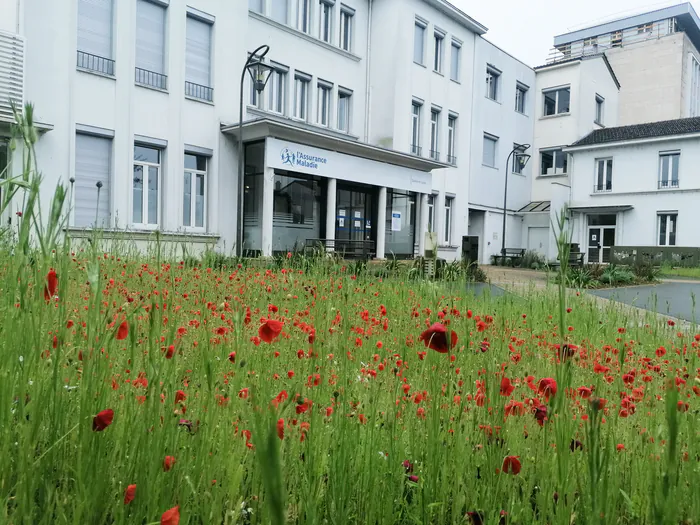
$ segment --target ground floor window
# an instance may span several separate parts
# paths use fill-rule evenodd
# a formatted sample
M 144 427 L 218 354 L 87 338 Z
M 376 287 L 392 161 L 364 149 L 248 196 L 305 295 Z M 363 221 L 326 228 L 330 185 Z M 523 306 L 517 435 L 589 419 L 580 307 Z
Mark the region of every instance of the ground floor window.
M 432 194 L 428 196 L 428 232 L 434 232 L 434 206 L 435 196 Z
M 10 157 L 9 147 L 7 142 L 0 138 L 0 179 L 4 179 L 10 175 L 9 171 Z M 0 186 L 0 203 L 3 196 L 2 189 Z
M 262 221 L 264 160 L 265 146 L 264 141 L 246 145 L 245 150 L 244 205 L 243 236 L 243 247 L 245 252 L 262 252 Z
M 414 255 L 416 211 L 416 193 L 390 189 L 387 192 L 386 222 L 385 247 L 387 256 L 393 255 L 410 256 Z
M 662 213 L 658 214 L 658 224 L 657 229 L 658 233 L 657 237 L 659 246 L 676 246 L 676 240 L 677 218 L 677 212 L 670 212 L 666 213 Z
M 275 172 L 274 184 L 273 240 L 272 251 L 277 252 L 282 251 L 286 252 L 303 249 L 308 239 L 321 239 L 321 226 L 326 218 L 322 213 L 322 190 L 321 183 L 312 177 L 286 172 Z
M 160 203 L 161 149 L 145 146 L 135 145 L 134 150 L 133 180 L 132 195 L 132 223 L 144 227 L 155 227 L 159 225 Z
M 445 197 L 445 227 L 444 238 L 445 244 L 450 245 L 451 243 L 452 222 L 453 216 L 453 209 L 454 197 Z
M 185 154 L 185 163 L 183 197 L 183 226 L 205 229 L 206 205 L 206 190 L 207 158 L 203 156 L 189 154 Z

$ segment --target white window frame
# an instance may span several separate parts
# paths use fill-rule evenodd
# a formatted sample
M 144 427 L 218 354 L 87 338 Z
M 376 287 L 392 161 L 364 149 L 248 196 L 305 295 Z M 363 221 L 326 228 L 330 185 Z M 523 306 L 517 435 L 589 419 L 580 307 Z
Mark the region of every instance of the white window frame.
M 311 33 L 311 23 L 312 19 L 311 14 L 311 0 L 297 0 L 296 4 L 297 10 L 297 24 L 296 26 L 298 30 L 304 33 L 309 34 Z
M 187 24 L 185 66 L 186 97 L 213 102 L 212 73 L 213 27 L 214 22 L 202 16 L 198 16 L 193 12 L 187 12 Z M 207 80 L 203 84 L 202 81 L 194 82 L 195 78 L 192 76 L 192 70 L 188 71 L 192 66 L 188 59 L 197 59 L 197 47 L 190 48 L 192 40 L 189 33 L 190 27 L 190 20 L 195 24 L 201 24 L 201 27 L 206 27 L 208 35 L 208 39 L 206 71 Z M 188 87 L 188 83 L 196 88 L 189 93 L 187 91 Z M 202 90 L 196 89 L 197 87 L 206 88 Z M 196 68 L 193 68 L 196 72 Z
M 441 74 L 443 73 L 444 55 L 444 43 L 446 35 L 444 32 L 436 28 L 434 31 L 434 50 L 433 71 Z
M 485 95 L 487 99 L 499 102 L 500 86 L 500 77 L 502 72 L 493 66 L 487 64 L 486 79 L 486 91 Z
M 113 140 L 113 134 L 88 133 L 76 131 L 75 158 L 75 181 L 73 189 L 73 198 L 71 218 L 71 225 L 82 228 L 109 228 L 112 224 L 112 189 L 114 185 L 113 168 L 114 147 Z M 87 190 L 88 186 L 83 184 L 83 180 L 79 180 L 83 173 L 79 168 L 81 163 L 85 161 L 80 155 L 79 146 L 80 137 L 102 141 L 107 148 L 107 155 L 106 164 L 107 170 L 105 182 L 99 190 L 99 194 L 107 193 L 106 210 L 100 208 L 100 204 L 98 199 L 95 211 L 91 213 L 90 222 L 86 224 L 77 224 L 76 218 L 79 208 L 79 193 L 82 197 L 82 191 Z M 11 152 L 7 144 L 0 136 L 0 149 L 5 149 L 9 166 Z M 11 173 L 3 173 L 5 166 L 0 165 L 0 178 L 6 178 Z M 95 176 L 94 165 L 89 171 L 91 178 Z M 89 149 L 93 156 L 96 149 L 93 144 Z M 107 213 L 100 214 L 100 210 Z
M 335 0 L 318 0 L 319 15 L 318 18 L 319 23 L 318 26 L 318 38 L 322 41 L 330 44 L 333 40 L 333 36 L 335 13 L 334 9 L 335 5 Z
M 648 23 L 637 26 L 637 33 L 640 34 L 649 33 L 653 32 L 653 28 L 654 24 L 653 22 L 649 23 Z
M 410 146 L 412 154 L 420 156 L 421 154 L 421 129 L 422 111 L 423 103 L 416 100 L 413 100 L 412 104 L 411 137 L 412 142 Z
M 595 159 L 595 172 L 594 193 L 608 193 L 612 191 L 613 186 L 614 161 L 613 157 L 603 157 Z M 603 168 L 603 173 L 600 172 L 600 166 L 602 162 Z
M 435 216 L 434 212 L 435 204 L 435 199 L 437 195 L 433 193 L 429 194 L 427 199 L 428 215 L 428 232 L 431 233 L 435 231 Z
M 352 125 L 351 119 L 352 115 L 352 109 L 353 91 L 346 88 L 338 87 L 338 106 L 337 129 L 346 133 L 350 133 Z M 347 99 L 345 110 L 345 128 L 341 127 L 342 116 L 341 107 L 341 99 Z
M 543 117 L 552 117 L 560 115 L 567 115 L 571 113 L 571 86 L 561 86 L 559 87 L 543 89 L 542 94 L 543 109 L 542 114 Z M 550 93 L 555 93 L 555 104 L 554 113 L 548 115 L 546 112 L 546 104 L 545 99 L 547 94 L 552 94 Z M 567 111 L 560 111 L 559 104 L 560 106 L 560 92 L 568 90 L 569 96 L 569 107 Z
M 157 223 L 141 222 L 135 222 L 133 215 L 133 201 L 134 197 L 133 174 L 133 168 L 132 169 L 131 199 L 130 216 L 132 226 L 139 229 L 151 230 L 155 230 L 159 228 L 162 221 L 162 198 L 163 194 L 162 179 L 162 169 L 164 153 L 164 149 L 160 147 L 149 144 L 136 143 L 134 146 L 140 146 L 159 151 L 159 163 L 155 163 L 133 160 L 133 167 L 140 166 L 142 167 L 142 173 L 144 178 L 142 188 L 142 219 L 148 222 L 148 185 L 150 174 L 149 167 L 155 167 L 157 170 L 157 179 L 158 193 L 156 203 L 156 217 Z
M 440 125 L 440 117 L 441 111 L 439 108 L 433 107 L 431 109 L 431 133 L 430 152 L 430 157 L 434 160 L 439 160 L 439 149 L 440 135 L 439 131 Z
M 543 177 L 554 176 L 568 176 L 569 158 L 568 153 L 564 152 L 560 146 L 559 148 L 544 148 L 540 150 L 540 171 L 539 176 Z M 541 173 L 544 167 L 543 158 L 544 153 L 551 153 L 553 158 L 552 173 Z M 561 172 L 557 172 L 558 157 L 563 156 L 566 163 L 566 169 Z
M 677 230 L 678 226 L 678 211 L 661 211 L 657 213 L 656 242 L 656 246 L 678 246 L 678 234 Z M 661 241 L 661 225 L 663 220 L 666 224 L 665 233 L 663 244 Z M 673 245 L 670 242 L 670 237 L 671 233 L 675 233 Z M 672 228 L 675 224 L 675 230 Z M 675 216 L 675 220 L 671 219 Z
M 339 47 L 348 52 L 353 52 L 354 21 L 355 11 L 351 8 L 345 5 L 341 4 L 340 11 L 340 24 Z M 344 45 L 347 39 L 347 47 Z
M 414 46 L 413 59 L 415 63 L 425 67 L 425 48 L 426 40 L 427 22 L 421 19 L 416 18 L 414 28 Z M 417 36 L 417 28 L 421 28 L 421 53 L 420 60 L 416 60 L 417 44 L 418 41 Z
M 295 72 L 294 97 L 294 118 L 303 121 L 308 122 L 310 117 L 309 112 L 312 76 L 297 71 Z M 302 87 L 304 85 L 304 93 L 301 95 Z M 301 114 L 303 108 L 303 117 Z
M 621 47 L 623 43 L 623 31 L 619 30 L 621 31 L 615 31 L 610 34 L 610 40 L 611 46 L 612 48 Z
M 681 150 L 673 150 L 671 151 L 665 151 L 659 152 L 659 172 L 658 185 L 659 189 L 679 189 Z M 664 174 L 663 164 L 664 158 L 669 158 L 668 167 L 668 171 Z M 674 162 L 676 165 L 678 176 L 675 181 L 675 185 L 674 186 L 673 173 L 673 166 Z
M 448 114 L 448 133 L 447 156 L 447 161 L 449 164 L 456 165 L 456 144 L 457 126 L 457 122 L 458 116 L 452 113 Z
M 453 217 L 454 203 L 455 197 L 451 195 L 446 195 L 444 202 L 444 225 L 443 240 L 446 245 L 450 246 L 452 241 Z
M 483 133 L 482 152 L 482 164 L 487 167 L 497 169 L 498 149 L 499 137 L 492 135 L 488 133 Z M 485 151 L 485 145 L 487 140 L 492 141 L 494 144 L 493 152 L 494 151 L 492 164 L 487 163 L 484 157 Z
M 521 158 L 517 151 L 519 147 L 522 153 L 522 146 L 514 142 L 513 146 L 513 150 L 517 150 L 512 156 L 511 173 L 519 175 L 524 176 L 524 168 L 520 162 Z
M 78 69 L 93 71 L 108 75 L 114 75 L 114 19 L 115 9 L 114 0 L 107 0 L 109 11 L 108 34 L 104 34 L 99 28 L 94 26 L 97 19 L 88 17 L 83 9 L 88 8 L 95 9 L 94 4 L 85 0 L 79 0 L 77 11 L 77 33 Z M 100 49 L 103 44 L 105 49 Z
M 185 151 L 185 155 L 192 155 L 198 157 L 204 158 L 206 163 L 206 167 L 204 171 L 190 168 L 185 168 L 183 174 L 183 204 L 184 202 L 184 174 L 190 174 L 191 193 L 190 194 L 190 225 L 185 225 L 184 216 L 184 208 L 181 216 L 182 226 L 186 231 L 203 232 L 207 232 L 207 227 L 208 207 L 207 203 L 208 199 L 208 172 L 210 164 L 210 158 L 206 156 Z M 202 176 L 204 180 L 203 211 L 203 226 L 196 226 L 196 180 L 197 176 Z
M 450 79 L 455 82 L 460 83 L 461 66 L 461 57 L 462 43 L 452 38 L 451 46 L 450 69 Z M 456 63 L 455 60 L 455 55 L 456 57 Z
M 319 80 L 317 84 L 317 124 L 324 127 L 331 127 L 331 112 L 333 85 L 329 83 Z M 325 102 L 325 110 L 326 118 L 324 123 L 323 117 L 324 104 Z
M 597 94 L 595 96 L 595 118 L 594 122 L 599 125 L 604 125 L 604 111 L 605 99 L 601 95 Z
M 527 96 L 529 89 L 529 87 L 519 82 L 516 82 L 515 110 L 517 112 L 523 115 L 527 114 L 526 113 L 527 103 Z
M 268 111 L 274 113 L 281 115 L 286 115 L 287 109 L 287 87 L 288 67 L 276 64 L 271 64 L 273 69 L 270 73 L 270 77 L 263 93 L 267 92 L 268 95 L 267 106 Z M 277 105 L 277 102 L 282 103 Z

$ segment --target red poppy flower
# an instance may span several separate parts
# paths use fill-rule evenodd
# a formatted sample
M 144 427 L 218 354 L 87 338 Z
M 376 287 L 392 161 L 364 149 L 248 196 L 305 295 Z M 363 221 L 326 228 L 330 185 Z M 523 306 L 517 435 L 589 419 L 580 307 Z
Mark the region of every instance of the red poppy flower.
M 160 525 L 179 525 L 180 518 L 179 507 L 180 506 L 176 506 L 164 512 L 161 517 Z
M 276 427 L 277 435 L 281 441 L 284 437 L 284 428 L 285 424 L 284 419 L 280 418 L 277 422 Z
M 93 431 L 100 432 L 104 430 L 113 423 L 113 419 L 114 413 L 112 409 L 106 409 L 98 413 L 93 419 Z
M 229 354 L 228 359 L 231 363 L 235 363 L 236 356 L 236 352 L 234 351 Z
M 130 503 L 134 500 L 137 486 L 136 484 L 132 484 L 128 485 L 125 491 L 124 500 L 124 504 L 126 505 Z
M 116 338 L 118 340 L 124 340 L 128 336 L 129 328 L 127 321 L 125 319 L 120 325 L 117 331 Z
M 175 351 L 175 347 L 174 345 L 170 345 L 167 350 L 165 355 L 166 359 L 171 359 L 173 356 Z
M 434 323 L 433 325 L 420 334 L 419 339 L 423 341 L 426 347 L 428 347 L 440 353 L 447 353 L 450 348 L 454 348 L 456 346 L 458 339 L 456 332 L 452 331 L 451 330 L 449 346 L 447 339 L 447 329 L 442 323 Z
M 172 456 L 165 456 L 163 464 L 163 470 L 167 472 L 168 471 L 170 471 L 176 462 L 176 459 Z
M 544 378 L 539 381 L 538 386 L 538 393 L 543 394 L 547 400 L 550 396 L 554 396 L 557 391 L 557 385 L 556 381 L 552 378 Z
M 47 274 L 46 278 L 46 282 L 44 290 L 44 297 L 47 302 L 56 295 L 58 287 L 58 278 L 56 272 L 52 267 Z
M 182 401 L 186 400 L 186 396 L 185 392 L 181 390 L 177 390 L 175 397 L 175 403 L 178 403 Z
M 272 343 L 279 335 L 284 325 L 282 322 L 272 319 L 268 319 L 260 326 L 258 334 L 261 339 L 267 343 Z
M 509 397 L 512 393 L 515 388 L 512 384 L 509 378 L 504 376 L 501 381 L 500 390 L 500 395 L 507 397 Z
M 518 458 L 520 456 L 506 456 L 503 461 L 502 470 L 505 473 L 510 473 L 516 475 L 520 473 L 521 469 L 521 463 Z

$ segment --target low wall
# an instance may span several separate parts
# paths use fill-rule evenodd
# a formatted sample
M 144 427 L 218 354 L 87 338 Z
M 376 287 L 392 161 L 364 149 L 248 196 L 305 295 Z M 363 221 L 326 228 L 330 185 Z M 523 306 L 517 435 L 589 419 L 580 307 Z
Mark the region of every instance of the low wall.
M 668 246 L 613 246 L 611 254 L 611 263 L 624 265 L 647 264 L 652 264 L 656 267 L 666 263 L 676 267 L 700 267 L 700 248 Z

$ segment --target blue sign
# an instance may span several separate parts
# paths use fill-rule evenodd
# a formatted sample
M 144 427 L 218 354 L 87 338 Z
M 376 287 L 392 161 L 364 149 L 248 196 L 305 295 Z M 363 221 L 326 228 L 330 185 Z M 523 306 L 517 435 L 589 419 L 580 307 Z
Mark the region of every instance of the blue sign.
M 327 159 L 328 158 L 305 154 L 300 151 L 295 152 L 288 148 L 283 148 L 280 155 L 283 164 L 293 167 L 301 167 L 309 169 L 318 169 L 320 165 L 329 163 Z
M 288 148 L 284 148 L 281 153 L 281 159 L 283 164 L 285 164 L 289 165 L 293 167 L 295 164 L 295 154 Z

